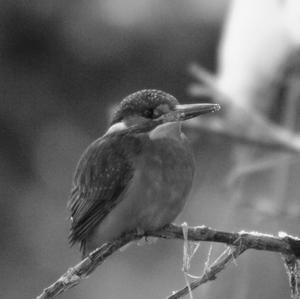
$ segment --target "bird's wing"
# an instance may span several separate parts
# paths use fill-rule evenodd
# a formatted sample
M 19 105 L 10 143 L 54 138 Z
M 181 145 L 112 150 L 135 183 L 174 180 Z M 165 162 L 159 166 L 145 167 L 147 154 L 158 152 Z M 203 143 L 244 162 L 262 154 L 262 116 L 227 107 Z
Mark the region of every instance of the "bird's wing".
M 125 134 L 117 135 L 105 136 L 93 142 L 86 150 L 79 161 L 75 173 L 71 195 L 68 205 L 71 212 L 71 221 L 72 219 L 71 231 L 69 239 L 71 244 L 78 242 L 84 242 L 87 237 L 104 218 L 121 200 L 121 195 L 129 184 L 134 172 L 132 161 L 133 154 L 138 154 L 140 147 L 139 139 Z

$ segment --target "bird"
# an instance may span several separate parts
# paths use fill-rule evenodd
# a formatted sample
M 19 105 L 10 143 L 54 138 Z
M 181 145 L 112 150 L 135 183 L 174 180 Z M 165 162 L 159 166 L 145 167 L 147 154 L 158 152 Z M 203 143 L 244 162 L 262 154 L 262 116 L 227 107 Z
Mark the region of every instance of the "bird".
M 193 154 L 187 138 L 181 130 L 182 121 L 192 118 L 204 113 L 213 112 L 220 109 L 219 104 L 203 103 L 180 105 L 175 97 L 163 91 L 152 89 L 145 89 L 133 93 L 123 99 L 116 109 L 111 121 L 111 125 L 103 136 L 91 143 L 83 153 L 77 165 L 74 175 L 70 197 L 67 205 L 70 212 L 71 225 L 69 239 L 71 245 L 79 243 L 83 259 L 91 252 L 105 243 L 110 242 L 120 237 L 125 233 L 135 230 L 145 232 L 160 229 L 172 223 L 182 210 L 184 206 L 192 186 L 195 169 L 195 164 Z

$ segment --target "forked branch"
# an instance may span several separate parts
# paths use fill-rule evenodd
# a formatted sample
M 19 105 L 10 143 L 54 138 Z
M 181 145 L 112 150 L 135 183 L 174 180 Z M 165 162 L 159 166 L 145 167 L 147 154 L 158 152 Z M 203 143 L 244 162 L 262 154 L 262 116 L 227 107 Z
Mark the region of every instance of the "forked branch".
M 188 227 L 188 240 L 197 242 L 200 241 L 205 241 L 223 243 L 234 247 L 232 253 L 211 267 L 209 271 L 205 273 L 200 283 L 196 282 L 191 285 L 192 289 L 209 280 L 215 277 L 215 274 L 224 269 L 225 265 L 244 251 L 250 249 L 278 252 L 287 256 L 291 256 L 298 261 L 300 257 L 300 239 L 284 234 L 280 234 L 277 236 L 255 232 L 227 232 L 215 230 L 205 226 Z M 65 291 L 79 284 L 81 280 L 88 277 L 102 262 L 116 251 L 131 241 L 137 240 L 143 237 L 157 237 L 167 239 L 184 239 L 183 231 L 181 226 L 170 225 L 161 230 L 147 233 L 135 232 L 128 233 L 113 242 L 104 244 L 103 246 L 95 250 L 87 257 L 75 266 L 68 269 L 58 280 L 44 290 L 36 299 L 43 299 L 52 298 Z M 179 298 L 184 295 L 179 296 L 169 298 Z M 175 296 L 176 292 L 172 295 Z

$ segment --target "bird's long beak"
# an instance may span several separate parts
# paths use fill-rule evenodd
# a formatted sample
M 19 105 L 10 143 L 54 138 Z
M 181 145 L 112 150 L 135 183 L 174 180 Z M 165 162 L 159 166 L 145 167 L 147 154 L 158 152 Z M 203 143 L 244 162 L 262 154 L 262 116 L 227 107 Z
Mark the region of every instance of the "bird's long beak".
M 193 118 L 205 113 L 214 112 L 220 110 L 221 108 L 219 104 L 203 103 L 198 103 L 196 104 L 195 104 L 176 105 L 176 107 L 174 112 L 178 114 L 179 119 L 177 120 L 185 120 Z
M 219 104 L 201 103 L 202 104 L 199 103 L 195 104 L 175 105 L 175 109 L 163 115 L 157 119 L 155 120 L 163 123 L 170 122 L 174 122 L 187 120 L 198 116 L 205 113 L 214 112 L 220 110 L 221 108 Z

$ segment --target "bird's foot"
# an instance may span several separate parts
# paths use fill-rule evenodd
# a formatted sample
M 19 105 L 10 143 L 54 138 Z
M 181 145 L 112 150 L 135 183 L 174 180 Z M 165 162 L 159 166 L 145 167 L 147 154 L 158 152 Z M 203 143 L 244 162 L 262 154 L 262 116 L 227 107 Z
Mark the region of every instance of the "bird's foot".
M 153 237 L 146 236 L 142 237 L 139 241 L 138 239 L 137 244 L 139 246 L 144 246 L 145 244 L 149 244 L 148 245 L 156 243 L 158 239 L 157 237 Z M 139 228 L 137 228 L 137 233 L 140 235 L 144 235 L 145 233 L 145 231 L 143 229 Z
M 154 244 L 156 243 L 158 239 L 157 237 L 152 237 L 146 236 L 144 237 L 137 242 L 138 247 L 139 246 L 143 246 L 147 244 L 148 245 Z

